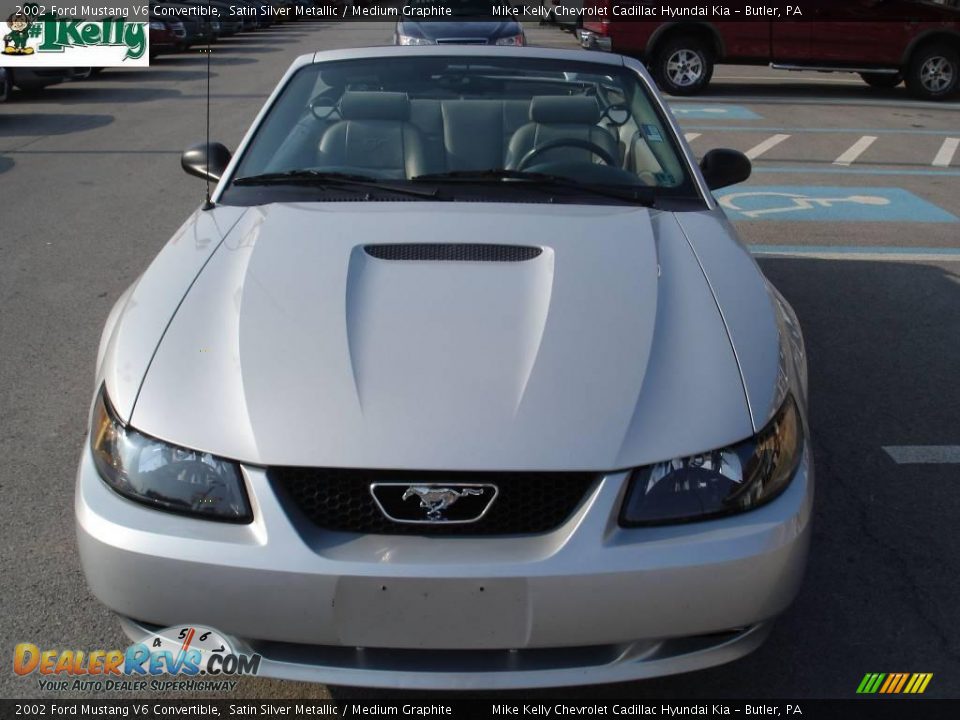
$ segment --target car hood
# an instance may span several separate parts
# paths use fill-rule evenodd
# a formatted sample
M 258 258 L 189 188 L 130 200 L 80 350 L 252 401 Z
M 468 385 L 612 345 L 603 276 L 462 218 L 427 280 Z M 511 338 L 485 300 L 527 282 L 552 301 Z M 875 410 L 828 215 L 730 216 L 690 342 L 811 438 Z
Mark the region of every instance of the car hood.
M 275 204 L 248 210 L 202 268 L 170 322 L 146 372 L 131 418 L 133 426 L 167 441 L 255 464 L 428 469 L 615 469 L 715 447 L 748 436 L 753 430 L 739 369 L 717 305 L 691 247 L 672 214 L 633 207 L 396 202 Z M 535 247 L 541 254 L 525 261 L 466 261 L 394 260 L 374 257 L 366 246 L 438 242 Z

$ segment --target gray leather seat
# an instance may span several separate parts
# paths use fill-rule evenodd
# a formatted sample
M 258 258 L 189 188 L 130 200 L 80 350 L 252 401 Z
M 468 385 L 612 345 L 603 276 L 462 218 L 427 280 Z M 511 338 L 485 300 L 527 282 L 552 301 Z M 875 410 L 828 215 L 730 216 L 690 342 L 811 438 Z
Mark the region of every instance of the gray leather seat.
M 341 119 L 326 130 L 319 141 L 317 165 L 359 172 L 368 171 L 375 176 L 389 178 L 408 178 L 431 171 L 426 160 L 423 138 L 418 128 L 410 122 L 410 102 L 406 93 L 386 92 L 347 91 L 342 95 L 339 107 Z
M 465 99 L 411 99 L 411 122 L 421 130 L 425 141 L 429 164 L 441 171 L 476 171 L 503 167 L 507 145 L 514 132 L 529 120 L 529 100 L 515 99 Z
M 529 113 L 529 122 L 518 129 L 511 138 L 508 147 L 505 167 L 515 169 L 524 156 L 532 149 L 553 141 L 563 139 L 576 139 L 589 141 L 605 149 L 616 162 L 619 154 L 618 142 L 609 131 L 598 125 L 601 118 L 601 111 L 595 98 L 583 96 L 534 96 L 531 101 Z M 533 162 L 603 162 L 588 150 L 571 147 L 564 147 L 544 152 Z

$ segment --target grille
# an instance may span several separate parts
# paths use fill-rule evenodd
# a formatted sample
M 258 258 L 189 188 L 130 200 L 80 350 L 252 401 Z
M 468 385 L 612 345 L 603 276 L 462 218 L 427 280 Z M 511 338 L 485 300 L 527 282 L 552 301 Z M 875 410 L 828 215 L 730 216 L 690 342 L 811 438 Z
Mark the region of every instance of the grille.
M 372 534 L 417 535 L 503 535 L 540 533 L 554 529 L 570 516 L 599 477 L 596 473 L 476 472 L 399 471 L 276 467 L 269 470 L 270 480 L 285 492 L 294 507 L 317 526 L 327 530 Z M 369 487 L 372 483 L 447 484 L 496 484 L 499 492 L 486 514 L 478 521 L 468 524 L 410 524 L 394 522 L 385 517 L 372 498 Z
M 436 43 L 441 45 L 448 44 L 480 45 L 484 45 L 488 44 L 488 40 L 484 38 L 437 38 Z
M 452 261 L 507 262 L 519 262 L 534 259 L 542 253 L 541 247 L 487 244 L 445 244 L 419 243 L 417 244 L 399 244 L 367 245 L 364 249 L 367 254 L 379 259 L 397 261 Z

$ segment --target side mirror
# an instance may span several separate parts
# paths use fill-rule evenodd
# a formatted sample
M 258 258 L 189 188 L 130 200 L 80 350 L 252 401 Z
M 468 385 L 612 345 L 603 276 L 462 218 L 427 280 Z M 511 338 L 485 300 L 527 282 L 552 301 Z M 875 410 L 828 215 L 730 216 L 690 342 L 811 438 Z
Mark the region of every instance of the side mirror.
M 214 182 L 218 182 L 231 159 L 231 153 L 225 146 L 219 143 L 198 143 L 186 149 L 181 156 L 181 165 L 186 173 L 203 179 L 208 179 Z
M 752 168 L 751 161 L 740 151 L 729 149 L 719 148 L 708 151 L 701 161 L 700 168 L 709 188 L 713 190 L 725 187 L 745 181 L 750 177 Z

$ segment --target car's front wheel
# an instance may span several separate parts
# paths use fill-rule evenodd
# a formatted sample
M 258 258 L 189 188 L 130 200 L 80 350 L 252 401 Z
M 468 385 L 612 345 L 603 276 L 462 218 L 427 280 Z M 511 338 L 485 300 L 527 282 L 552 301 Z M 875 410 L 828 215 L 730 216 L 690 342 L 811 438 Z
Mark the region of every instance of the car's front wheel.
M 916 51 L 911 59 L 906 79 L 907 87 L 915 96 L 930 100 L 938 100 L 946 98 L 956 92 L 960 83 L 960 53 L 952 47 L 945 44 L 931 44 Z
M 703 41 L 693 36 L 682 36 L 667 41 L 655 54 L 653 71 L 658 84 L 662 90 L 674 95 L 692 95 L 701 92 L 708 84 L 712 76 L 714 64 L 712 53 Z
M 889 89 L 897 86 L 903 81 L 903 77 L 901 73 L 886 73 L 862 72 L 860 75 L 864 82 L 872 87 Z

